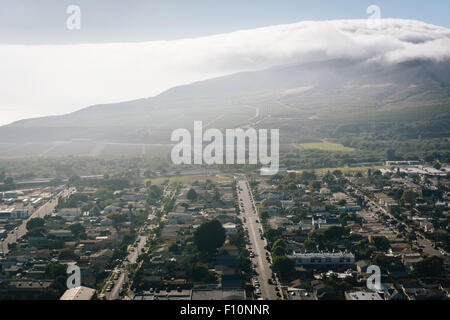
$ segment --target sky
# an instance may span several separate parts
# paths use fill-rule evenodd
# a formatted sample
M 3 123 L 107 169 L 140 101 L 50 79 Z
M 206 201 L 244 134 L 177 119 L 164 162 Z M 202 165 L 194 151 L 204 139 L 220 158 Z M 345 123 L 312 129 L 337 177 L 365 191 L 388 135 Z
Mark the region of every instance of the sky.
M 446 57 L 449 47 L 447 29 L 432 26 L 450 27 L 450 1 L 415 1 L 316 0 L 312 1 L 289 0 L 97 0 L 0 0 L 0 125 L 24 118 L 71 112 L 93 104 L 115 102 L 151 96 L 171 87 L 227 74 L 273 66 L 281 63 L 306 61 L 312 56 L 326 58 L 355 55 L 386 61 L 402 60 L 408 55 Z M 422 21 L 428 24 L 397 22 L 377 32 L 366 30 L 364 21 L 350 24 L 312 24 L 305 21 L 368 19 L 366 8 L 376 4 L 380 9 L 381 18 L 397 18 Z M 69 5 L 77 5 L 81 11 L 80 29 L 69 30 L 65 24 L 70 15 L 66 11 Z M 291 24 L 287 27 L 269 27 Z M 360 35 L 361 29 L 368 34 Z

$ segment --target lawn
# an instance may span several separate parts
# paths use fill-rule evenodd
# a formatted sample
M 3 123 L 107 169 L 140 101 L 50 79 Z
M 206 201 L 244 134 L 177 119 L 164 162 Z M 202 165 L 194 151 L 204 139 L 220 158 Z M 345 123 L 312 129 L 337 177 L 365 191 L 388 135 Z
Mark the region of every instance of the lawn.
M 312 150 L 312 149 L 325 151 L 338 152 L 351 152 L 355 150 L 352 148 L 346 147 L 340 144 L 331 143 L 325 142 L 319 142 L 317 143 L 306 143 L 300 144 L 301 147 L 306 150 Z

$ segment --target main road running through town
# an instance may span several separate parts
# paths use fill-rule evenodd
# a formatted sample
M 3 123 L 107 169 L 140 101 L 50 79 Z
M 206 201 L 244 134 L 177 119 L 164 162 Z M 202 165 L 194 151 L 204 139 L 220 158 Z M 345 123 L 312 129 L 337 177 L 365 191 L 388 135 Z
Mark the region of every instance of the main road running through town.
M 270 263 L 266 260 L 266 252 L 268 252 L 265 248 L 266 242 L 261 236 L 259 229 L 263 232 L 261 222 L 255 206 L 252 194 L 246 179 L 241 179 L 237 181 L 237 194 L 241 209 L 241 214 L 240 216 L 243 221 L 245 217 L 244 226 L 248 228 L 248 230 L 251 246 L 251 250 L 254 254 L 254 258 L 252 258 L 252 263 L 256 264 L 257 279 L 258 279 L 261 292 L 261 297 L 265 300 L 277 300 L 276 286 L 268 283 L 272 276 L 272 271 L 270 267 Z

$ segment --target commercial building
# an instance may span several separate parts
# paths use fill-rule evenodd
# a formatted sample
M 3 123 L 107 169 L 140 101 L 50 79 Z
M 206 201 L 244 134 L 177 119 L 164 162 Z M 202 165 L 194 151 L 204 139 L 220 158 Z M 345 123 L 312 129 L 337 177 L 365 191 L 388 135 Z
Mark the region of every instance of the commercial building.
M 288 257 L 294 260 L 298 266 L 302 266 L 309 267 L 329 267 L 334 266 L 353 267 L 355 262 L 355 256 L 350 252 L 298 252 L 294 251 L 291 255 L 288 255 Z
M 26 209 L 18 209 L 14 207 L 10 207 L 6 208 L 0 209 L 0 219 L 25 219 L 29 217 L 29 211 Z
M 347 291 L 346 293 L 345 291 L 345 296 L 346 300 L 362 301 L 373 300 L 383 300 L 379 294 L 375 292 L 355 291 Z
M 79 300 L 90 300 L 92 299 L 94 295 L 96 290 L 87 287 L 79 286 L 81 287 L 77 287 L 66 290 L 62 296 L 61 296 L 60 300 L 70 300 L 74 301 Z

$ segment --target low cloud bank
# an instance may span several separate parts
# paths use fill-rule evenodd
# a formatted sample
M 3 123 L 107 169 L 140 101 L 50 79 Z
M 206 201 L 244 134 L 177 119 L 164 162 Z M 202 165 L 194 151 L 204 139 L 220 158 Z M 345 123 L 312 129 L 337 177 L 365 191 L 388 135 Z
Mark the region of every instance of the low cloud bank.
M 373 61 L 380 63 L 397 63 L 414 59 L 443 60 L 450 58 L 450 30 L 418 21 L 394 19 L 383 19 L 379 29 L 371 29 L 366 20 L 350 20 L 307 22 L 269 27 L 185 40 L 130 43 L 30 46 L 10 45 L 0 45 L 0 112 L 5 111 L 0 119 L 0 125 L 23 118 L 23 114 L 34 115 L 62 114 L 93 104 L 128 100 L 155 95 L 171 87 L 236 72 L 261 69 L 285 64 L 313 62 L 328 59 L 343 58 Z

